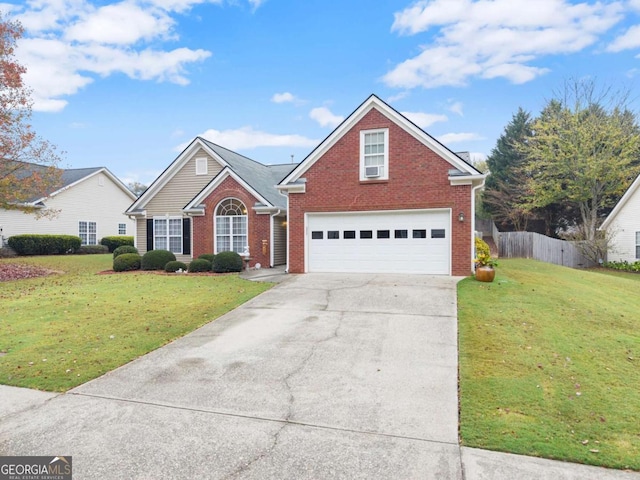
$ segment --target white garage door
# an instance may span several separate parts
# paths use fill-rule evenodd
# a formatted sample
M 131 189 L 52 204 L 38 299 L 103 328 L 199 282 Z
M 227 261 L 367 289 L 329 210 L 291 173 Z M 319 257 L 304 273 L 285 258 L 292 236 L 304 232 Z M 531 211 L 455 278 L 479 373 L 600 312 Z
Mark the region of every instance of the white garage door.
M 450 274 L 451 248 L 450 230 L 451 226 L 450 210 L 428 210 L 307 214 L 306 250 L 307 254 L 307 272 L 409 273 L 434 274 Z

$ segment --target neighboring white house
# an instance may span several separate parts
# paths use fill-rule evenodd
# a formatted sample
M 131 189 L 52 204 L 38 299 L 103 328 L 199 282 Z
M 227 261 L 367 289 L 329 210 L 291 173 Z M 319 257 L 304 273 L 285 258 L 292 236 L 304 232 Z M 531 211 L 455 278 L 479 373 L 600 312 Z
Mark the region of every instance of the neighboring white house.
M 605 230 L 611 237 L 607 261 L 627 261 L 632 263 L 640 260 L 640 176 L 638 176 L 605 220 L 600 228 L 601 230 Z
M 99 244 L 101 237 L 117 235 L 134 235 L 134 221 L 124 214 L 126 210 L 136 197 L 121 181 L 105 167 L 68 169 L 62 170 L 62 186 L 46 197 L 32 199 L 26 203 L 44 211 L 58 211 L 54 216 L 38 216 L 32 213 L 28 214 L 18 210 L 8 210 L 0 209 L 0 247 L 11 236 L 22 234 L 63 234 L 80 236 L 83 244 L 90 245 Z

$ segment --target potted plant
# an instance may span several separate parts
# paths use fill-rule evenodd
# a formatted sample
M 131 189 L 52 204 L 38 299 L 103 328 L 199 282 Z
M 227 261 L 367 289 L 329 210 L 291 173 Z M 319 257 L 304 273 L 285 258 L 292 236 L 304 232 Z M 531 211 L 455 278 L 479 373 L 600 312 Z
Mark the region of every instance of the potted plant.
M 476 280 L 484 282 L 492 282 L 495 277 L 495 267 L 499 264 L 495 259 L 491 257 L 489 246 L 482 239 L 476 238 L 475 242 L 476 250 L 476 257 L 474 261 L 476 265 L 476 274 L 475 276 Z

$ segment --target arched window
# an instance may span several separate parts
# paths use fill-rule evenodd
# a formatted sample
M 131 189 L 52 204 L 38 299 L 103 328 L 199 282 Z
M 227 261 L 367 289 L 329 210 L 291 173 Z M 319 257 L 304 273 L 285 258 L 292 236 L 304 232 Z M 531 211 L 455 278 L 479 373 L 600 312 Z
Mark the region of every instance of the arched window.
M 215 216 L 215 253 L 226 251 L 233 251 L 240 254 L 244 253 L 248 249 L 247 224 L 247 210 L 244 204 L 240 201 L 234 198 L 227 198 L 219 203 L 216 209 Z

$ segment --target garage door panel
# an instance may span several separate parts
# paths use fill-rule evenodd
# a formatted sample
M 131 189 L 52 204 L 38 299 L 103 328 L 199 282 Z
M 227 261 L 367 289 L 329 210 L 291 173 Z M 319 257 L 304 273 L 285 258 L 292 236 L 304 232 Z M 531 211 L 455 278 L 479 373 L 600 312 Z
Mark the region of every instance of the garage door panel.
M 307 218 L 307 244 L 308 272 L 414 273 L 450 274 L 450 212 L 446 210 L 421 210 L 409 212 L 373 212 L 318 214 L 309 214 Z

